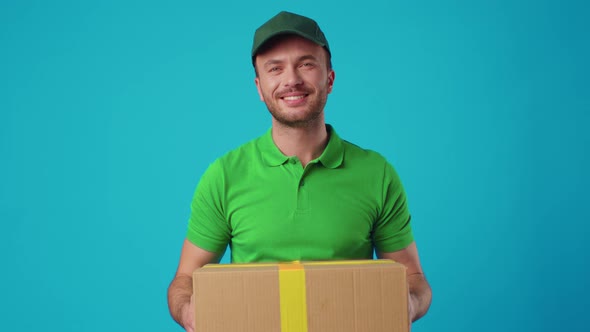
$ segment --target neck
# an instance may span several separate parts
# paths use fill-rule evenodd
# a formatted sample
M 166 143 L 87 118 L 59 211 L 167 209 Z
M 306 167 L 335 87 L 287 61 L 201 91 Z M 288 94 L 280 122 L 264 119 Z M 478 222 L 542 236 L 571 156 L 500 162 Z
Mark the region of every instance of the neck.
M 304 127 L 290 127 L 282 125 L 273 119 L 272 134 L 273 141 L 282 153 L 288 156 L 297 156 L 304 168 L 311 160 L 318 158 L 323 153 L 328 141 L 328 135 L 324 121 L 318 121 L 310 124 Z

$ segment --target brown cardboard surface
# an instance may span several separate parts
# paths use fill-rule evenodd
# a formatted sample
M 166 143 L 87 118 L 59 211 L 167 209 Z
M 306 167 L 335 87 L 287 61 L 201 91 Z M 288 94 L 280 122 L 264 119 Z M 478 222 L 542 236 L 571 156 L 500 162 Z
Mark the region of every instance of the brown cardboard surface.
M 408 331 L 407 291 L 405 267 L 401 264 L 385 260 L 378 261 L 306 262 L 301 263 L 305 273 L 305 284 L 307 319 L 307 331 L 296 332 L 375 332 Z M 227 264 L 222 266 L 213 264 L 197 270 L 193 274 L 193 285 L 195 297 L 195 320 L 197 332 L 230 332 L 237 331 L 252 332 L 281 331 L 281 312 L 279 284 L 279 264 Z

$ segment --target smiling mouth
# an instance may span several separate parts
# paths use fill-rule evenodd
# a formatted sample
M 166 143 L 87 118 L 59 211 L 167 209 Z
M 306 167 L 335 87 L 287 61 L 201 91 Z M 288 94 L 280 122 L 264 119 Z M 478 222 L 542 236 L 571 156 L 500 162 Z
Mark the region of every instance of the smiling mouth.
M 305 95 L 289 96 L 287 96 L 283 97 L 284 100 L 289 101 L 294 101 L 302 99 L 306 97 L 307 95 L 306 93 Z

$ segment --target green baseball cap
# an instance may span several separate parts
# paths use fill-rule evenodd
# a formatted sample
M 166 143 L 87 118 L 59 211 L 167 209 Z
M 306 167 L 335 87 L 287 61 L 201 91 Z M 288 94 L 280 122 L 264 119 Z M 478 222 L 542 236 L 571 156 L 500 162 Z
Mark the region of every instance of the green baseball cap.
M 321 30 L 317 22 L 307 17 L 284 11 L 282 11 L 258 28 L 255 33 L 251 54 L 254 62 L 254 59 L 261 46 L 275 36 L 285 34 L 295 34 L 307 39 L 325 48 L 330 53 L 328 42 L 324 34 Z

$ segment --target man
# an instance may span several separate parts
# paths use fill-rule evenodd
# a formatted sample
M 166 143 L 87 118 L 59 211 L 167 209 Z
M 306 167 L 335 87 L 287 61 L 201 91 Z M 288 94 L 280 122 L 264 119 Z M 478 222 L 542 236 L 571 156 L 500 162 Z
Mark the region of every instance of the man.
M 375 250 L 379 258 L 391 259 L 406 265 L 408 274 L 410 320 L 414 321 L 425 314 L 431 302 L 431 290 L 423 274 L 410 226 L 410 217 L 403 188 L 393 167 L 381 156 L 340 139 L 333 128 L 325 123 L 324 108 L 335 79 L 328 42 L 316 22 L 308 18 L 282 11 L 256 30 L 252 52 L 252 59 L 256 74 L 255 83 L 260 97 L 272 115 L 272 128 L 263 136 L 241 146 L 215 161 L 203 175 L 194 196 L 188 230 L 176 275 L 169 288 L 168 298 L 170 311 L 174 319 L 188 331 L 194 331 L 192 291 L 192 272 L 205 264 L 218 261 L 229 243 L 233 262 L 358 259 L 371 259 Z

